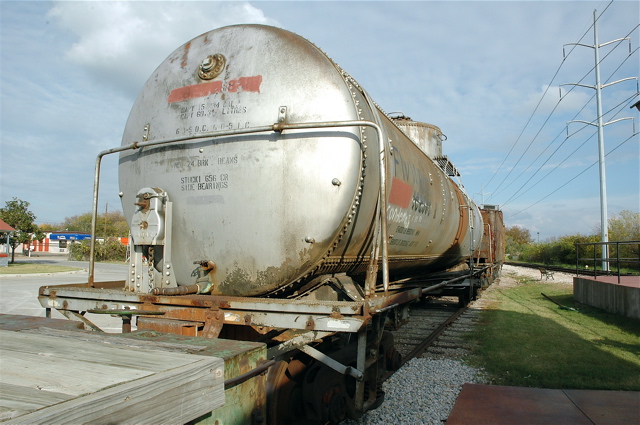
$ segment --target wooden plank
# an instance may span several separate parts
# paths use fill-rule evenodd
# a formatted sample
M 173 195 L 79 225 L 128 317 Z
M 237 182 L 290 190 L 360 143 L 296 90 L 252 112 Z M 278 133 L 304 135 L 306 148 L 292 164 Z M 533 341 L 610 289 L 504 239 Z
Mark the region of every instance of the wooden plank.
M 148 424 L 171 423 L 179 424 L 188 422 L 224 404 L 224 363 L 222 359 L 192 356 L 199 359 L 194 363 L 166 371 L 57 404 L 4 422 L 6 424 L 29 424 L 66 425 L 72 423 L 112 424 Z
M 15 385 L 0 383 L 0 421 L 23 415 L 30 412 L 50 405 L 55 404 L 71 399 L 73 397 L 66 394 L 57 393 L 53 391 L 40 390 L 19 385 Z
M 0 351 L 0 357 L 2 361 L 2 369 L 0 373 L 0 384 L 18 385 L 30 388 L 57 392 L 74 396 L 96 391 L 111 385 L 115 385 L 135 379 L 151 375 L 155 372 L 133 367 L 120 367 L 99 363 L 99 357 L 91 361 L 67 359 L 53 355 L 45 356 L 30 353 L 14 352 L 3 347 Z
M 64 331 L 55 332 L 50 335 L 39 333 L 6 331 L 0 330 L 1 349 L 18 353 L 35 354 L 44 357 L 54 357 L 58 359 L 65 359 L 82 361 L 104 365 L 152 371 L 159 371 L 168 366 L 175 366 L 177 362 L 185 363 L 192 361 L 190 356 L 185 357 L 185 354 L 171 353 L 161 350 L 156 350 L 152 344 L 131 347 L 128 340 L 119 337 L 95 335 L 96 338 L 84 339 L 93 335 L 86 335 L 80 332 Z M 70 334 L 78 334 L 78 338 L 73 338 Z M 140 354 L 131 356 L 137 352 Z
M 62 336 L 0 330 L 0 419 L 12 418 L 9 423 L 167 423 L 184 423 L 196 418 L 224 403 L 224 359 L 175 352 L 178 347 L 169 347 L 172 351 L 161 351 L 150 349 L 153 345 L 142 344 L 145 348 L 127 347 L 128 342 L 124 338 L 98 334 L 88 342 L 84 333 L 67 332 L 81 337 Z
M 179 344 L 163 342 L 151 340 L 137 340 L 121 337 L 122 334 L 116 335 L 106 333 L 90 332 L 81 332 L 43 327 L 27 331 L 26 332 L 37 334 L 41 334 L 90 342 L 101 342 L 117 346 L 121 346 L 143 348 L 149 348 L 155 350 L 191 353 L 206 350 L 205 346 L 192 344 Z

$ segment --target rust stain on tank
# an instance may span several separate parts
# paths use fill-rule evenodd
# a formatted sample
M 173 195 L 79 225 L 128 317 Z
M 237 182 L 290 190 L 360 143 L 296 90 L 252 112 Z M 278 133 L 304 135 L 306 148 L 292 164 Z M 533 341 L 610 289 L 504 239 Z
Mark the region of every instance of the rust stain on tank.
M 184 51 L 183 53 L 181 65 L 182 69 L 186 69 L 188 57 L 191 45 L 191 42 L 188 42 L 184 47 Z

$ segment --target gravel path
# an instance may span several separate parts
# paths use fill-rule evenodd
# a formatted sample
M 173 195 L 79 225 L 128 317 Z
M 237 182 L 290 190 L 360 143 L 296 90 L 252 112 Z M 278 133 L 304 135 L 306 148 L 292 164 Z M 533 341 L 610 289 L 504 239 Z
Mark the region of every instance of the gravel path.
M 414 358 L 406 364 L 382 385 L 386 394 L 384 403 L 378 409 L 368 412 L 356 421 L 344 421 L 342 425 L 414 424 L 443 425 L 451 412 L 464 383 L 488 384 L 481 371 L 466 365 L 459 359 L 464 356 L 459 347 L 448 349 L 436 346 L 420 358 Z M 538 280 L 540 279 L 540 271 L 533 269 L 504 265 L 500 279 L 484 291 L 485 293 L 502 288 L 518 285 L 517 277 L 523 276 Z M 470 304 L 466 313 L 446 332 L 457 333 L 456 327 L 466 327 L 471 326 L 491 297 L 482 297 Z M 572 285 L 573 279 L 571 274 L 556 272 L 551 283 Z
M 535 280 L 540 280 L 541 274 L 539 271 L 540 270 L 528 268 L 509 265 L 504 265 L 502 271 L 502 280 L 506 277 L 523 276 L 531 278 Z M 549 279 L 548 282 L 549 282 L 573 285 L 573 280 L 574 274 L 565 273 L 561 272 L 554 272 L 553 279 Z M 546 281 L 543 277 L 542 282 Z

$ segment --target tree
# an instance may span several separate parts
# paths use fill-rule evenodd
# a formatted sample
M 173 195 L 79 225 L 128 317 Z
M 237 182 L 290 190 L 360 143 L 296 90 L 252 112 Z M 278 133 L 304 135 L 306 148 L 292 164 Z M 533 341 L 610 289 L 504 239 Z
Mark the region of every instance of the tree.
M 0 209 L 0 218 L 17 231 L 10 236 L 10 244 L 12 251 L 11 263 L 14 263 L 15 257 L 15 249 L 19 244 L 28 243 L 35 239 L 40 241 L 44 238 L 44 234 L 34 222 L 36 218 L 34 214 L 28 210 L 30 203 L 14 197 L 12 201 L 6 201 L 5 207 Z M 7 235 L 3 234 L 0 238 L 0 243 L 7 243 Z
M 530 232 L 528 229 L 517 226 L 511 226 L 506 228 L 506 253 L 511 255 L 513 257 L 517 257 L 523 251 L 524 247 L 532 243 L 533 241 L 531 237 Z
M 123 213 L 120 211 L 116 210 L 97 215 L 96 229 L 97 237 L 126 237 L 129 232 L 129 228 Z M 62 228 L 68 231 L 87 233 L 91 232 L 92 213 L 88 212 L 83 214 L 65 218 Z
M 609 241 L 640 241 L 640 213 L 627 210 L 623 210 L 617 216 L 615 215 L 608 220 L 609 234 Z M 636 262 L 640 256 L 638 243 L 629 245 L 619 245 L 620 252 L 615 252 L 615 246 L 610 247 L 610 258 L 618 257 L 631 259 Z M 623 262 L 620 266 L 638 269 L 637 264 Z
M 48 233 L 61 231 L 62 227 L 62 224 L 43 223 L 39 225 L 40 230 L 44 233 Z
M 633 212 L 629 210 L 622 210 L 618 216 L 614 215 L 608 220 L 609 234 L 609 241 L 636 241 L 640 240 L 640 212 Z
M 623 210 L 617 215 L 614 214 L 608 221 L 609 237 L 609 242 L 636 241 L 640 241 L 640 212 L 634 212 L 630 210 Z M 639 257 L 640 251 L 638 244 L 624 244 L 619 246 L 621 252 L 616 252 L 616 245 L 611 244 L 609 250 L 609 257 L 614 258 L 618 257 L 631 259 L 636 262 Z M 625 262 L 621 262 L 623 267 L 638 268 L 637 264 Z M 598 223 L 593 232 L 600 235 L 601 226 Z

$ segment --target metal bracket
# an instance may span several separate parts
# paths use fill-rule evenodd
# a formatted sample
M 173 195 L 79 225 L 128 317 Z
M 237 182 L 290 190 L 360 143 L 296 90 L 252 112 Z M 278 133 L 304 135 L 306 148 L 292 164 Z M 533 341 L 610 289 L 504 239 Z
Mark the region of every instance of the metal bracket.
M 282 356 L 309 343 L 320 340 L 334 333 L 335 332 L 314 331 L 310 331 L 298 335 L 278 345 L 268 349 L 267 356 L 269 358 L 274 358 Z
M 221 332 L 224 322 L 224 313 L 219 310 L 207 312 L 205 319 L 205 324 L 201 336 L 207 338 L 217 338 Z
M 277 122 L 280 123 L 285 123 L 286 121 L 287 108 L 286 106 L 283 106 L 279 107 L 278 115 L 278 119 Z
M 132 250 L 128 278 L 126 282 L 126 289 L 133 292 L 143 292 L 150 293 L 156 288 L 176 288 L 177 284 L 171 263 L 172 235 L 172 203 L 168 199 L 166 192 L 157 188 L 144 188 L 139 191 L 137 197 L 140 201 L 136 203 L 138 207 L 131 221 Z
M 99 332 L 105 332 L 92 322 L 79 313 L 74 311 L 68 310 L 57 310 L 62 314 L 70 320 L 74 321 L 78 321 L 82 322 L 87 330 L 91 330 Z
M 143 139 L 142 137 L 143 142 L 145 142 L 149 140 L 150 124 L 146 124 L 143 129 Z

